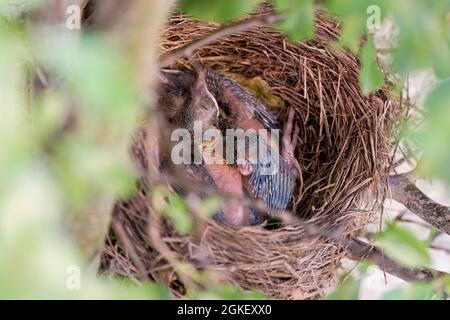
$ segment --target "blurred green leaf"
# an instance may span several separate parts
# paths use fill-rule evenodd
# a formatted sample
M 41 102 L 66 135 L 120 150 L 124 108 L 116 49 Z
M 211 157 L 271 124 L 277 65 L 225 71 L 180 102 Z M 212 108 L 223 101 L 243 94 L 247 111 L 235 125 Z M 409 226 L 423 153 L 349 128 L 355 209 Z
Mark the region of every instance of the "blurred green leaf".
M 107 147 L 99 145 L 92 141 L 74 136 L 64 138 L 56 148 L 55 157 L 55 166 L 61 182 L 67 193 L 73 201 L 72 204 L 77 206 L 88 205 L 90 202 L 101 194 L 112 194 L 118 196 L 126 196 L 133 186 L 134 175 L 128 163 L 126 158 L 121 159 L 120 155 L 111 152 Z
M 114 277 L 113 279 L 101 279 L 101 284 L 107 287 L 110 287 L 111 299 L 146 299 L 169 300 L 171 297 L 168 289 L 159 284 L 152 282 L 141 283 L 139 284 L 132 282 L 129 279 L 125 278 Z
M 367 95 L 379 89 L 383 85 L 384 81 L 384 75 L 379 68 L 378 64 L 376 60 L 376 49 L 374 44 L 372 40 L 368 39 L 365 44 L 362 51 L 361 58 L 362 67 L 361 68 L 359 82 L 360 80 L 360 86 L 363 94 Z
M 372 262 L 369 260 L 362 260 L 358 265 L 358 271 L 362 274 L 364 275 L 365 274 L 368 272 L 369 268 L 373 267 L 373 262 Z
M 183 235 L 191 232 L 194 226 L 194 222 L 192 217 L 188 210 L 188 207 L 184 199 L 177 195 L 169 191 L 166 187 L 159 186 L 152 189 L 151 198 L 152 203 L 156 210 L 166 215 L 172 223 L 177 231 L 178 232 Z
M 209 197 L 207 198 L 202 200 L 199 205 L 197 209 L 198 214 L 202 217 L 206 219 L 212 217 L 219 210 L 221 202 L 220 199 L 213 197 Z
M 450 293 L 450 276 L 447 275 L 447 276 L 442 277 L 443 285 L 443 287 L 447 295 L 449 295 Z
M 324 2 L 326 8 L 342 20 L 341 44 L 356 54 L 359 52 L 362 35 L 366 35 L 366 41 L 360 53 L 361 65 L 362 63 L 359 80 L 362 93 L 367 95 L 381 87 L 384 82 L 384 76 L 378 66 L 376 59 L 376 48 L 369 34 L 372 29 L 381 27 L 385 15 L 388 10 L 388 6 L 387 1 L 383 0 L 372 1 L 368 0 L 355 1 L 349 0 L 329 0 Z
M 405 266 L 415 268 L 424 267 L 430 263 L 430 258 L 426 242 L 418 240 L 413 233 L 395 223 L 388 223 L 386 229 L 377 234 L 377 243 L 383 250 L 386 255 Z
M 399 29 L 399 36 L 394 48 L 393 57 L 393 68 L 397 73 L 404 78 L 412 71 L 421 70 L 431 67 L 440 78 L 444 78 L 450 76 L 450 46 L 449 23 L 447 19 L 448 12 L 450 11 L 450 6 L 448 1 L 425 1 L 405 2 L 391 1 L 390 6 L 390 10 L 396 24 Z M 427 39 L 426 43 L 423 39 Z
M 428 244 L 429 246 L 432 243 L 436 236 L 440 233 L 439 229 L 433 226 L 431 226 L 430 229 L 429 234 L 426 241 Z
M 355 54 L 357 54 L 360 48 L 361 39 L 361 35 L 363 31 L 364 21 L 364 17 L 357 15 L 353 16 L 350 16 L 346 18 L 343 24 L 342 29 L 340 41 L 342 45 L 348 49 Z
M 45 142 L 47 137 L 53 138 L 52 159 L 61 184 L 69 196 L 67 200 L 71 211 L 79 212 L 96 205 L 90 202 L 100 198 L 115 196 L 126 196 L 134 186 L 133 174 L 128 156 L 128 143 L 136 124 L 140 105 L 138 99 L 135 77 L 130 70 L 132 70 L 121 49 L 108 44 L 97 35 L 86 35 L 80 38 L 64 32 L 64 38 L 44 29 L 42 42 L 30 44 L 39 61 L 50 71 L 50 76 L 61 83 L 57 92 L 42 96 L 44 105 L 35 109 L 35 133 L 42 136 L 40 142 Z M 69 118 L 72 114 L 69 132 L 60 132 L 59 130 Z
M 181 234 L 187 234 L 192 231 L 193 227 L 193 221 L 187 209 L 187 206 L 184 200 L 180 197 L 176 195 L 169 195 L 169 204 L 170 204 L 164 212 L 167 215 L 174 225 L 175 229 Z
M 6 188 L 15 178 L 24 165 L 30 160 L 32 149 L 31 139 L 32 133 L 27 121 L 28 111 L 25 107 L 26 94 L 22 89 L 25 82 L 25 77 L 22 71 L 22 66 L 25 60 L 25 53 L 22 47 L 22 43 L 17 35 L 19 31 L 16 24 L 7 22 L 0 17 L 0 96 L 2 100 L 0 123 L 0 148 L 1 152 L 0 161 L 0 195 L 3 188 Z
M 436 84 L 426 97 L 424 104 L 426 112 L 423 126 L 417 129 L 411 128 L 412 134 L 412 138 L 416 143 L 422 153 L 422 157 L 418 169 L 426 176 L 436 176 L 444 178 L 448 182 L 450 182 L 450 114 L 450 78 Z
M 50 171 L 44 164 L 37 163 L 23 171 L 17 177 L 15 183 L 10 185 L 9 191 L 0 195 L 0 250 L 1 254 L 0 265 L 0 298 L 7 299 L 15 298 L 24 299 L 78 299 L 82 298 L 115 299 L 141 299 L 148 298 L 159 299 L 168 297 L 168 291 L 153 283 L 139 285 L 133 284 L 128 281 L 120 281 L 116 279 L 100 279 L 85 266 L 82 258 L 78 253 L 77 246 L 61 225 L 61 215 L 63 211 L 64 195 L 58 187 Z M 80 268 L 80 288 L 69 288 L 68 283 L 70 275 L 68 271 L 70 267 Z
M 212 1 L 206 0 L 181 0 L 180 4 L 182 11 L 186 12 L 199 19 L 207 21 L 225 22 L 235 18 L 241 17 L 251 12 L 259 4 L 263 2 L 263 0 L 216 0 Z
M 8 17 L 20 17 L 24 12 L 35 9 L 47 3 L 49 1 L 47 0 L 5 0 L 0 3 L 0 15 L 4 15 Z
M 254 291 L 246 292 L 232 285 L 223 283 L 209 290 L 205 291 L 199 293 L 195 298 L 201 300 L 262 300 L 267 298 L 259 291 Z
M 289 38 L 292 41 L 301 41 L 311 39 L 314 35 L 315 28 L 313 0 L 276 0 L 275 5 L 277 12 L 283 13 L 286 17 L 278 26 Z
M 359 294 L 360 286 L 361 284 L 359 280 L 355 280 L 355 279 L 349 276 L 332 292 L 328 294 L 325 298 L 327 300 L 355 300 L 359 298 Z
M 125 124 L 136 120 L 138 96 L 134 81 L 135 77 L 130 71 L 130 65 L 126 61 L 119 48 L 104 43 L 101 38 L 86 35 L 81 39 L 67 35 L 63 38 L 48 32 L 45 38 L 35 47 L 39 48 L 37 54 L 41 61 L 61 79 L 65 80 L 65 83 L 73 93 L 78 103 L 77 105 L 82 113 L 83 120 L 90 120 L 103 125 L 114 121 L 115 128 L 120 129 L 129 126 L 117 126 L 121 123 Z
M 383 300 L 423 300 L 438 299 L 439 295 L 434 288 L 433 284 L 429 283 L 412 283 L 403 288 L 394 289 L 387 292 L 383 295 Z
M 168 201 L 169 195 L 170 197 L 170 192 L 166 187 L 162 186 L 157 186 L 153 188 L 152 187 L 151 196 L 151 202 L 155 209 L 156 210 L 161 212 L 167 209 L 168 205 L 169 205 Z
M 384 0 L 361 0 L 357 1 L 351 0 L 326 0 L 324 4 L 328 11 L 335 15 L 342 20 L 341 43 L 355 54 L 359 51 L 362 35 L 367 35 L 369 23 L 375 23 L 374 18 L 379 18 L 381 24 L 388 10 L 388 1 Z

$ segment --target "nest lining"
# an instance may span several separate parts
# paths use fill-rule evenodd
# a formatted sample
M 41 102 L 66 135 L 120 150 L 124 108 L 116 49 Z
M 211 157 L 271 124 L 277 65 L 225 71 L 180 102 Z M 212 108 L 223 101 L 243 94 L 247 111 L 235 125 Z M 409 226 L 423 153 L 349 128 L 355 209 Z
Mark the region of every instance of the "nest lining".
M 360 94 L 358 77 L 360 68 L 358 60 L 348 52 L 335 50 L 330 44 L 337 40 L 339 29 L 335 22 L 318 13 L 315 39 L 306 43 L 291 43 L 281 34 L 268 27 L 257 27 L 245 33 L 229 36 L 197 51 L 193 57 L 210 68 L 249 79 L 261 78 L 282 102 L 268 105 L 281 123 L 285 122 L 289 108 L 295 108 L 296 119 L 301 125 L 296 156 L 303 170 L 303 185 L 295 193 L 292 210 L 298 215 L 330 230 L 337 228 L 347 234 L 352 234 L 364 226 L 381 201 L 378 191 L 381 182 L 387 175 L 391 142 L 389 136 L 394 112 L 383 90 L 365 98 Z M 146 194 L 145 187 L 140 187 L 131 200 L 118 202 L 113 213 L 113 220 L 122 225 L 140 261 L 140 267 L 112 233 L 105 243 L 101 266 L 107 273 L 123 275 L 137 279 L 142 278 L 142 268 L 148 277 L 166 285 L 176 297 L 181 297 L 193 281 L 177 267 L 178 261 L 187 261 L 200 270 L 212 270 L 228 281 L 246 290 L 258 289 L 269 297 L 279 299 L 305 299 L 321 297 L 335 277 L 335 272 L 346 252 L 338 245 L 308 234 L 303 225 L 289 225 L 273 230 L 256 227 L 235 228 L 209 221 L 203 222 L 201 235 L 180 236 L 155 211 Z M 216 29 L 217 25 L 197 22 L 175 12 L 163 33 L 162 50 L 166 52 L 176 49 Z M 153 135 L 147 130 L 140 130 L 133 145 L 132 151 L 136 164 L 145 167 L 151 155 L 148 140 Z M 267 13 L 268 8 L 260 8 L 256 14 Z M 178 64 L 182 65 L 187 61 L 181 60 Z

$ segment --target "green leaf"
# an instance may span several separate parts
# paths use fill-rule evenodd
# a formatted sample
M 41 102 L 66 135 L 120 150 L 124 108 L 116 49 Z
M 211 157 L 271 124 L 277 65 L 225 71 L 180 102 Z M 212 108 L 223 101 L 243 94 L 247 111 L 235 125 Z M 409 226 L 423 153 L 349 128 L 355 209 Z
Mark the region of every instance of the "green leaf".
M 389 223 L 386 229 L 378 234 L 377 239 L 377 244 L 383 249 L 387 256 L 388 256 L 399 263 L 405 266 L 415 268 L 424 267 L 430 263 L 430 258 L 426 242 L 420 241 L 408 230 L 395 223 Z
M 211 217 L 217 212 L 220 207 L 221 202 L 220 199 L 214 197 L 210 197 L 201 201 L 200 205 L 197 211 L 198 211 L 199 216 L 200 216 L 206 219 Z
M 4 15 L 10 17 L 20 17 L 24 12 L 28 12 L 41 6 L 45 4 L 49 0 L 26 0 L 28 1 L 20 0 L 9 0 L 7 1 L 3 1 L 0 4 L 0 15 Z
M 423 175 L 432 177 L 437 176 L 443 178 L 450 183 L 450 124 L 450 78 L 436 84 L 429 93 L 424 101 L 424 105 L 427 112 L 425 116 L 424 122 L 422 127 L 418 129 L 411 128 L 411 137 L 415 142 L 422 153 L 422 157 L 418 167 Z
M 426 241 L 429 245 L 432 243 L 436 235 L 438 235 L 440 231 L 436 227 L 432 226 L 430 228 L 429 234 Z
M 209 290 L 201 292 L 194 298 L 204 300 L 262 300 L 267 298 L 259 291 L 245 291 L 230 284 L 223 283 L 225 284 L 220 284 L 213 288 Z
M 361 35 L 363 31 L 364 21 L 361 16 L 355 15 L 357 16 L 351 16 L 347 18 L 343 24 L 341 35 L 341 44 L 345 47 L 349 49 L 352 53 L 357 54 L 360 48 L 360 41 Z
M 447 295 L 449 295 L 450 293 L 450 276 L 448 275 L 441 277 L 443 284 L 443 288 Z
M 54 72 L 65 81 L 70 91 L 78 101 L 78 105 L 83 117 L 95 119 L 99 123 L 114 121 L 116 126 L 120 123 L 124 123 L 136 115 L 137 94 L 134 74 L 130 72 L 131 68 L 124 55 L 120 49 L 105 43 L 99 38 L 94 36 L 84 36 L 80 42 L 78 38 L 66 37 L 62 38 L 50 33 L 38 45 L 37 55 L 44 65 Z
M 439 78 L 443 79 L 450 76 L 450 47 L 449 24 L 447 18 L 450 6 L 449 1 L 437 1 L 431 2 L 427 1 L 405 2 L 392 1 L 391 8 L 392 15 L 399 30 L 399 36 L 394 49 L 393 56 L 393 69 L 403 78 L 412 71 L 418 71 L 432 67 L 435 73 Z M 423 39 L 427 39 L 426 43 Z
M 177 231 L 181 234 L 187 234 L 192 231 L 194 224 L 193 220 L 188 211 L 187 205 L 183 199 L 177 195 L 172 193 L 165 187 L 160 186 L 153 188 L 151 195 L 151 201 L 156 210 L 162 213 L 167 216 Z
M 360 73 L 360 84 L 361 90 L 364 95 L 367 95 L 374 91 L 378 90 L 382 86 L 384 82 L 384 75 L 379 68 L 378 64 L 376 60 L 376 49 L 374 44 L 372 40 L 368 39 L 364 46 L 361 56 L 361 61 L 362 65 Z
M 313 38 L 315 30 L 314 13 L 313 0 L 276 0 L 275 7 L 276 11 L 286 15 L 286 19 L 277 26 L 287 35 L 290 40 L 295 42 L 307 40 Z
M 362 274 L 366 274 L 368 271 L 373 265 L 373 263 L 369 260 L 362 260 L 358 265 L 358 271 Z
M 264 1 L 262 0 L 212 0 L 214 1 L 206 0 L 180 0 L 180 6 L 183 11 L 190 14 L 196 18 L 207 21 L 225 22 L 235 18 L 241 17 L 251 12 L 258 5 Z
M 127 161 L 104 146 L 89 140 L 74 136 L 64 138 L 61 143 L 56 146 L 54 158 L 56 171 L 58 175 L 65 192 L 70 195 L 71 204 L 77 207 L 87 205 L 89 201 L 99 197 L 100 194 L 112 194 L 116 196 L 127 196 L 133 187 L 133 173 Z
M 439 298 L 433 284 L 429 283 L 414 283 L 409 285 L 404 288 L 399 288 L 391 290 L 387 292 L 383 295 L 383 300 L 427 300 Z
M 355 300 L 359 298 L 360 282 L 359 280 L 356 280 L 351 277 L 348 277 L 332 292 L 325 297 L 326 300 Z
M 153 188 L 151 194 L 151 202 L 153 206 L 156 210 L 161 212 L 167 209 L 168 205 L 168 199 L 170 194 L 169 190 L 165 187 L 161 186 L 156 186 L 158 187 Z
M 368 33 L 368 25 L 372 29 L 375 22 L 381 24 L 383 20 L 384 16 L 387 11 L 387 0 L 360 0 L 356 1 L 352 0 L 327 0 L 324 4 L 330 13 L 342 21 L 342 29 L 340 41 L 343 46 L 349 49 L 355 54 L 359 51 L 361 36 Z
M 110 293 L 113 299 L 142 299 L 149 300 L 147 299 L 156 300 L 170 300 L 170 294 L 168 290 L 160 284 L 152 282 L 147 282 L 139 284 L 132 282 L 129 278 L 115 277 L 113 279 L 108 281 L 105 279 L 103 284 L 110 286 Z
M 173 224 L 175 228 L 180 234 L 184 235 L 189 233 L 192 231 L 194 224 L 192 218 L 187 210 L 187 206 L 184 200 L 180 197 L 176 195 L 171 194 L 169 197 L 169 204 L 163 212 L 170 220 Z
M 22 90 L 24 81 L 23 69 L 21 66 L 25 57 L 25 52 L 21 49 L 22 45 L 17 37 L 18 31 L 15 25 L 8 25 L 0 16 L 0 93 L 1 99 L 0 136 L 0 148 L 1 152 L 0 161 L 0 195 L 3 188 L 8 189 L 10 183 L 15 180 L 22 163 L 27 161 L 32 156 L 33 140 L 33 135 L 31 127 L 25 119 L 25 115 L 29 111 L 24 108 L 25 90 Z

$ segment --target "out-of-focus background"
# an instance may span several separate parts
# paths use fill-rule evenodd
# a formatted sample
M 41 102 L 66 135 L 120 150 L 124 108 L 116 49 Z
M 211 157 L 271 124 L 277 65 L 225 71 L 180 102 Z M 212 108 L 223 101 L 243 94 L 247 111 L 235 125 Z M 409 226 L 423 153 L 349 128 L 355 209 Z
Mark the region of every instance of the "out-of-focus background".
M 367 274 L 361 284 L 359 299 L 381 299 L 388 292 L 399 289 L 407 289 L 409 283 L 397 277 L 385 272 L 375 265 L 368 268 Z M 404 222 L 399 223 L 412 232 L 420 239 L 425 241 L 430 233 L 430 225 L 406 209 L 402 204 L 390 199 L 386 201 L 385 205 L 386 209 L 384 213 L 383 219 L 387 221 L 392 221 L 400 216 Z M 438 249 L 430 248 L 431 266 L 437 270 L 450 273 L 450 236 L 446 234 L 440 234 L 433 242 L 433 246 Z M 435 180 L 431 181 L 423 180 L 418 180 L 418 187 L 431 198 L 447 206 L 450 206 L 450 191 L 448 185 L 443 182 Z M 344 265 L 347 271 L 358 273 L 357 269 L 355 270 L 356 262 L 349 260 L 345 260 Z M 369 226 L 369 230 L 375 231 L 379 229 L 379 224 Z

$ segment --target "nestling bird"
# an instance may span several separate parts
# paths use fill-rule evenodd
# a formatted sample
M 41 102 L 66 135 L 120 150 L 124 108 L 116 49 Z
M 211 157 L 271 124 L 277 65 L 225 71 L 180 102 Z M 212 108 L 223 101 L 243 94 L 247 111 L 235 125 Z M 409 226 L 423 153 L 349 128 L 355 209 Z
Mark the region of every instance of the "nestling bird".
M 206 86 L 205 72 L 198 65 L 194 73 L 187 73 L 178 71 L 162 70 L 160 74 L 161 83 L 158 89 L 159 98 L 158 105 L 160 109 L 164 114 L 173 128 L 185 128 L 192 131 L 195 121 L 201 121 L 203 129 L 215 128 L 218 124 L 219 116 L 219 110 L 217 102 Z M 244 198 L 245 193 L 242 176 L 238 170 L 225 162 L 221 163 L 215 163 L 205 160 L 201 166 L 192 164 L 185 167 L 185 173 L 189 179 L 208 185 L 213 186 L 220 191 Z M 254 224 L 256 214 L 254 210 L 239 203 L 227 202 L 222 205 L 222 210 L 214 218 L 232 225 L 241 226 Z M 198 146 L 192 147 L 204 149 L 208 147 L 211 143 L 203 142 Z M 206 158 L 209 153 L 203 153 Z
M 207 175 L 202 180 L 212 180 L 218 189 L 225 192 L 241 196 L 247 193 L 258 199 L 262 199 L 268 207 L 275 209 L 282 210 L 287 207 L 292 197 L 297 176 L 302 173 L 294 157 L 294 151 L 298 134 L 298 126 L 293 130 L 294 111 L 290 111 L 282 139 L 283 148 L 281 152 L 275 136 L 278 125 L 274 116 L 269 112 L 265 106 L 234 81 L 222 74 L 211 70 L 204 70 L 196 63 L 196 72 L 169 71 L 165 69 L 161 71 L 163 83 L 161 87 L 159 103 L 172 125 L 191 129 L 194 121 L 201 121 L 204 129 L 214 127 L 223 130 L 232 129 L 255 130 L 258 147 L 263 145 L 262 152 L 253 153 L 248 150 L 252 147 L 248 142 L 244 144 L 245 157 L 243 163 L 230 165 L 225 162 L 221 164 L 206 162 L 202 163 Z M 236 204 L 225 204 L 223 210 L 224 220 L 233 225 L 241 225 L 254 224 L 261 221 L 261 217 L 252 210 Z M 197 168 L 196 175 L 201 175 L 201 169 Z
M 258 140 L 265 145 L 265 152 L 255 159 L 248 155 L 246 163 L 237 167 L 240 173 L 245 177 L 246 186 L 254 197 L 263 199 L 266 205 L 274 209 L 283 210 L 287 207 L 292 197 L 297 177 L 301 174 L 300 166 L 294 157 L 294 152 L 299 131 L 296 125 L 293 131 L 294 110 L 290 110 L 287 123 L 284 129 L 282 140 L 282 149 L 280 154 L 279 146 L 272 133 L 279 128 L 277 121 L 262 103 L 245 90 L 242 86 L 223 74 L 208 69 L 206 77 L 208 88 L 219 104 L 220 112 L 219 126 L 245 130 L 254 129 L 258 134 Z M 272 166 L 276 166 L 278 170 L 272 173 L 267 169 Z M 267 129 L 269 134 L 264 134 L 260 129 Z M 278 163 L 274 163 L 277 159 Z

